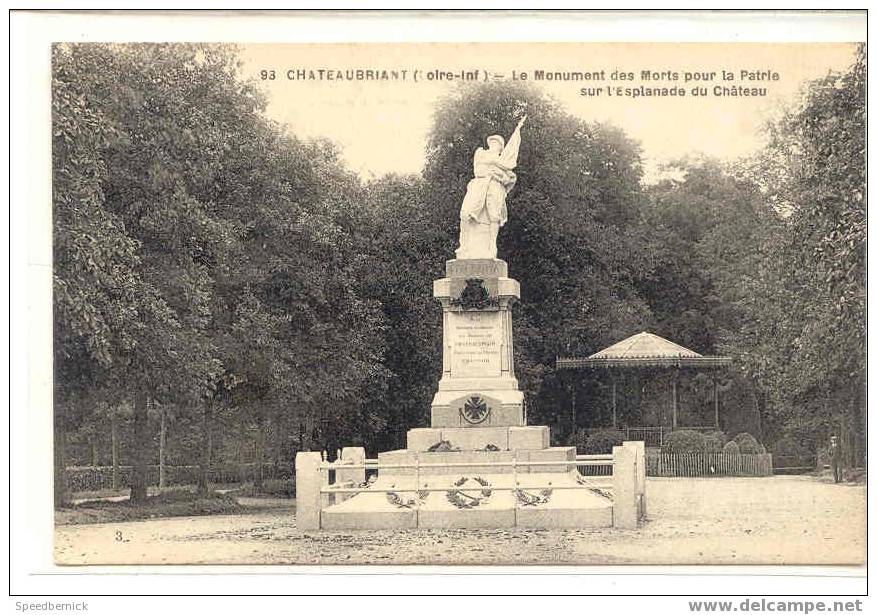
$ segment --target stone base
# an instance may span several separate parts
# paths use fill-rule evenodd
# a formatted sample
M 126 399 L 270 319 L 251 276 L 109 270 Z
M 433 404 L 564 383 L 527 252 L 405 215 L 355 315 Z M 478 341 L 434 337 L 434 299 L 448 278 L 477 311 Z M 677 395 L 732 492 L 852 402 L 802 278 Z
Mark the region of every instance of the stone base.
M 552 447 L 539 450 L 510 450 L 490 451 L 478 450 L 439 452 L 417 451 L 402 449 L 377 454 L 380 466 L 423 464 L 420 468 L 388 468 L 381 470 L 381 476 L 413 476 L 419 472 L 420 476 L 456 474 L 460 476 L 478 474 L 545 473 L 574 474 L 574 467 L 569 465 L 551 465 L 523 466 L 515 468 L 511 466 L 481 466 L 473 465 L 462 467 L 453 465 L 457 463 L 472 464 L 494 462 L 528 461 L 541 462 L 566 462 L 575 460 L 576 452 L 575 447 Z
M 387 476 L 383 473 L 371 488 L 384 491 L 365 492 L 322 510 L 321 527 L 327 530 L 356 530 L 425 528 L 505 528 L 512 527 L 549 528 L 582 528 L 611 527 L 613 522 L 612 501 L 577 483 L 572 472 L 555 473 L 537 472 L 520 475 L 516 487 L 522 491 L 524 498 L 544 497 L 542 489 L 550 490 L 546 500 L 533 503 L 524 503 L 513 490 L 499 487 L 512 487 L 513 475 L 507 474 L 458 471 L 416 479 L 412 476 Z M 469 501 L 468 495 L 478 500 L 478 506 L 462 508 L 454 504 L 447 494 L 457 489 L 454 484 L 460 475 L 468 477 L 479 476 L 493 488 L 487 497 L 473 480 L 460 489 L 464 495 L 457 501 Z M 410 507 L 401 507 L 391 502 L 385 490 L 391 490 Z M 442 489 L 430 492 L 422 498 L 415 492 L 416 486 Z
M 422 428 L 409 430 L 407 437 L 407 450 L 417 452 L 425 451 L 442 441 L 450 442 L 451 446 L 464 451 L 483 451 L 490 445 L 502 450 L 539 450 L 549 448 L 549 428 L 545 426 L 527 426 L 525 427 L 446 428 Z
M 516 390 L 489 390 L 447 391 L 439 390 L 434 397 L 431 409 L 431 427 L 436 428 L 446 428 L 451 427 L 474 428 L 525 426 L 525 419 L 523 405 L 523 392 Z M 473 423 L 466 419 L 462 410 L 472 396 L 479 396 L 489 408 L 489 413 L 481 422 Z
M 337 505 L 321 512 L 321 529 L 328 530 L 357 529 L 365 530 L 386 529 L 413 529 L 418 527 L 416 511 L 403 509 L 398 511 L 389 509 L 383 510 L 369 511 L 352 509 L 348 510 Z

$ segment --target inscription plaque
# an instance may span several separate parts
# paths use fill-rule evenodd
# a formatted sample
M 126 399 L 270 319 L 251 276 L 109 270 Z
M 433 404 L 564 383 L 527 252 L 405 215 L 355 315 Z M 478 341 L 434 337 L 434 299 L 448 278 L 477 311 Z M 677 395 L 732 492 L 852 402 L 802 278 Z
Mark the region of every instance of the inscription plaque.
M 503 332 L 500 312 L 458 312 L 450 314 L 450 330 L 449 349 L 452 354 L 451 376 L 457 378 L 500 377 L 502 366 L 501 356 L 503 348 Z

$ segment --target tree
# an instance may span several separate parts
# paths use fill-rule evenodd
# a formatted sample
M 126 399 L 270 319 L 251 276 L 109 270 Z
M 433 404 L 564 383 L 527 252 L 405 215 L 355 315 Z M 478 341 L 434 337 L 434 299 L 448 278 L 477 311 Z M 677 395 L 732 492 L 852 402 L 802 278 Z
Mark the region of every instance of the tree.
M 762 181 L 764 194 L 783 216 L 783 226 L 776 238 L 762 279 L 753 279 L 748 293 L 759 301 L 749 309 L 749 320 L 758 340 L 763 374 L 776 396 L 769 419 L 777 436 L 788 433 L 813 445 L 840 431 L 847 452 L 861 460 L 864 449 L 865 315 L 865 151 L 866 70 L 864 48 L 859 47 L 854 64 L 845 73 L 830 74 L 807 85 L 798 107 L 788 109 L 780 119 L 766 126 L 770 140 L 766 150 L 750 163 L 749 175 Z
M 83 399 L 91 392 L 107 385 L 133 347 L 130 320 L 150 298 L 137 271 L 140 262 L 137 242 L 126 235 L 123 222 L 106 208 L 104 182 L 109 174 L 102 151 L 118 135 L 111 121 L 99 111 L 90 106 L 86 89 L 65 48 L 56 45 L 53 49 L 53 258 L 55 409 L 54 431 L 55 453 L 55 503 L 60 506 L 66 500 L 65 455 L 64 444 L 67 433 L 84 413 Z
M 765 266 L 781 223 L 778 215 L 766 201 L 758 186 L 748 179 L 735 177 L 726 165 L 716 160 L 694 157 L 673 162 L 668 168 L 676 178 L 662 181 L 647 190 L 649 198 L 644 212 L 642 235 L 647 238 L 645 250 L 649 266 L 639 283 L 640 293 L 648 302 L 653 313 L 655 332 L 704 354 L 724 354 L 736 359 L 731 373 L 718 374 L 719 378 L 728 382 L 723 388 L 723 417 L 730 424 L 750 424 L 757 419 L 758 396 L 766 393 L 758 384 L 757 366 L 750 355 L 759 337 L 747 318 L 758 310 L 752 290 L 755 280 L 763 278 Z M 712 415 L 712 400 L 703 400 L 702 406 L 710 409 L 703 414 Z
M 431 297 L 433 280 L 446 255 L 436 252 L 435 231 L 428 226 L 431 214 L 425 205 L 423 181 L 417 176 L 391 176 L 368 183 L 363 192 L 364 213 L 361 231 L 354 236 L 361 246 L 358 250 L 363 255 L 356 268 L 359 292 L 380 305 L 385 325 L 382 330 L 385 347 L 383 364 L 388 374 L 386 390 L 376 390 L 369 399 L 367 413 L 373 426 L 369 429 L 366 443 L 375 450 L 385 450 L 404 446 L 407 429 L 429 424 L 428 413 L 441 371 L 441 309 Z

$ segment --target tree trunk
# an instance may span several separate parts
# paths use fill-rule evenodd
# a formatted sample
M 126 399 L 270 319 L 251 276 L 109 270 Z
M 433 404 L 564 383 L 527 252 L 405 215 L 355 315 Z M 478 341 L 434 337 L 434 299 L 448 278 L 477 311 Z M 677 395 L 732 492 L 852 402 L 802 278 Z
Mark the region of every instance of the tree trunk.
M 254 473 L 254 486 L 256 491 L 261 491 L 263 487 L 264 455 L 266 435 L 265 433 L 266 427 L 265 407 L 263 403 L 259 403 L 257 411 L 257 416 L 258 428 L 256 446 L 256 460 L 257 464 Z
M 56 403 L 54 406 L 54 420 L 53 424 L 54 438 L 53 446 L 54 450 L 54 504 L 56 508 L 64 506 L 68 503 L 68 490 L 66 466 L 67 466 L 66 449 L 66 405 L 62 403 Z
M 160 427 L 159 450 L 159 489 L 161 490 L 166 487 L 166 463 L 165 458 L 166 452 L 167 430 L 167 414 L 165 405 L 162 405 L 160 412 Z
M 148 444 L 149 440 L 148 425 L 147 395 L 139 389 L 135 390 L 133 420 L 133 444 L 134 444 L 132 473 L 131 478 L 131 501 L 137 503 L 145 503 L 147 499 L 148 471 Z
M 235 441 L 235 460 L 237 464 L 238 472 L 238 481 L 242 484 L 246 483 L 249 479 L 245 451 L 245 442 L 247 429 L 246 420 L 246 413 L 241 407 L 237 413 L 238 419 L 238 429 Z
M 110 410 L 111 440 L 111 453 L 112 475 L 112 490 L 119 490 L 119 454 L 118 431 L 118 425 L 117 408 L 113 406 Z
M 92 467 L 96 467 L 99 466 L 99 461 L 98 444 L 95 438 L 91 443 L 91 450 L 92 448 L 91 463 Z
M 208 400 L 204 406 L 202 418 L 202 440 L 201 461 L 199 471 L 198 492 L 202 494 L 209 494 L 209 474 L 211 462 L 211 451 L 212 439 L 210 434 L 211 428 L 213 408 L 213 400 Z
M 276 471 L 280 464 L 283 447 L 285 440 L 285 433 L 282 427 L 283 421 L 280 421 L 281 425 L 275 425 L 273 430 L 272 457 L 275 474 L 274 476 L 276 479 Z
M 760 393 L 760 389 L 757 385 L 754 389 L 754 427 L 753 434 L 759 441 L 763 441 L 762 418 L 762 413 L 763 401 L 762 396 Z

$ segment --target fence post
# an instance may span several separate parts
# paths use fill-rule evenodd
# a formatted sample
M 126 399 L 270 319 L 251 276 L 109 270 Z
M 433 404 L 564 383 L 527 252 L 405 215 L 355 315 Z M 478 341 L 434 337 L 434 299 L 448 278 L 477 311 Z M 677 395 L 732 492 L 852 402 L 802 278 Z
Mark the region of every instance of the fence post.
M 340 468 L 335 470 L 335 484 L 344 487 L 349 481 L 353 486 L 357 486 L 365 482 L 365 468 L 360 468 L 346 469 Z M 364 465 L 365 455 L 365 449 L 362 447 L 345 447 L 340 451 L 339 460 L 341 464 L 360 465 Z M 336 503 L 346 500 L 355 494 L 342 494 L 340 493 L 335 495 Z
M 321 504 L 322 500 L 320 491 L 323 482 L 320 467 L 322 460 L 321 454 L 317 452 L 298 452 L 295 459 L 296 481 L 296 522 L 299 529 L 306 530 L 320 530 Z
M 646 515 L 646 472 L 645 441 L 625 441 L 623 446 L 633 450 L 635 454 L 635 467 L 636 471 L 635 488 L 635 492 L 637 501 L 638 519 L 644 519 Z
M 637 525 L 636 476 L 635 466 L 636 454 L 630 447 L 616 446 L 613 449 L 613 526 L 620 529 L 636 529 Z

